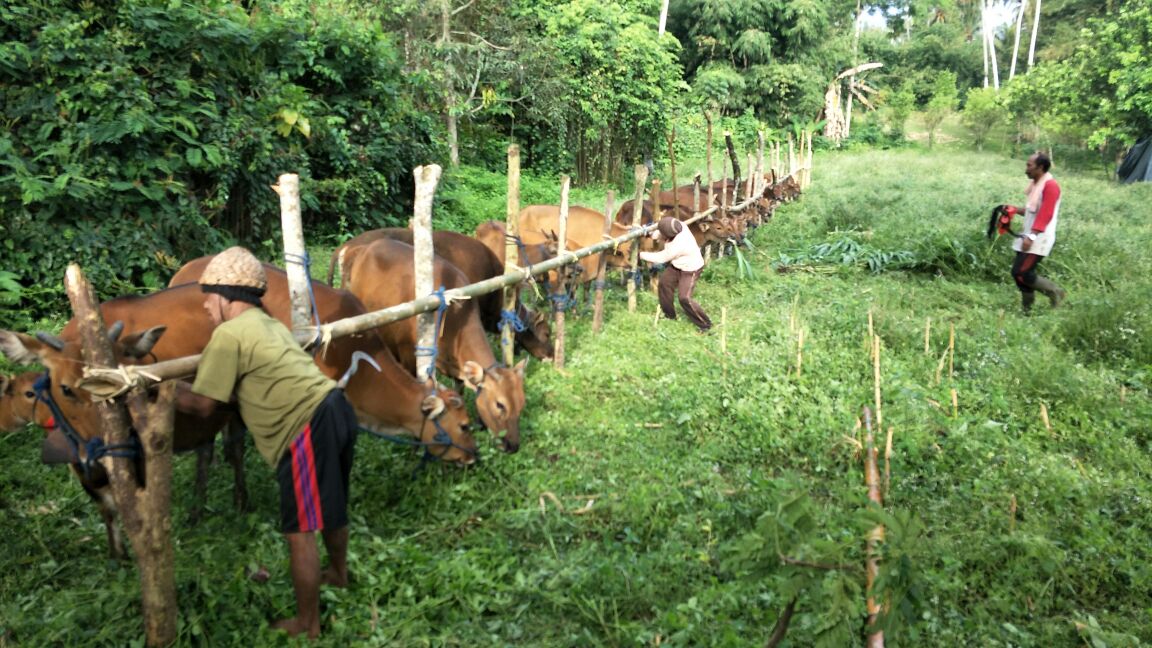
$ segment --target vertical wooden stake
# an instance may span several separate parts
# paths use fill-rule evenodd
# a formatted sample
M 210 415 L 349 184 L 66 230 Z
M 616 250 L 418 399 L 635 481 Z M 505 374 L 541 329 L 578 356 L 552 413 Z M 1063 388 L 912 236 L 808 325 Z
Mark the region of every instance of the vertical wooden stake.
M 885 449 L 884 486 L 884 497 L 888 499 L 890 491 L 890 460 L 892 452 L 893 427 L 889 426 L 887 430 Z
M 1120 404 L 1124 404 L 1126 399 L 1126 385 L 1121 384 L 1120 391 L 1119 400 Z
M 954 377 L 954 359 L 955 337 L 954 324 L 950 324 L 949 329 L 950 332 L 949 337 L 949 345 L 948 349 L 949 353 L 949 369 L 948 376 L 951 381 Z
M 878 428 L 882 428 L 881 387 L 880 350 L 880 340 L 879 336 L 874 336 L 872 340 L 874 376 L 874 403 L 876 410 L 876 423 Z
M 431 227 L 433 197 L 442 170 L 439 165 L 432 164 L 418 167 L 413 170 L 416 186 L 413 221 L 413 232 L 415 297 L 424 297 L 432 294 L 435 289 L 434 282 L 434 258 Z M 417 315 L 417 348 L 428 349 L 440 343 L 435 329 L 436 315 L 434 310 Z M 434 376 L 433 356 L 416 353 L 416 377 L 421 380 Z
M 952 387 L 950 391 L 954 418 L 958 415 L 958 391 Z
M 1041 419 L 1045 426 L 1046 430 L 1050 433 L 1052 432 L 1052 425 L 1051 427 L 1048 411 L 1046 406 L 1043 402 L 1040 405 L 1040 415 Z
M 803 351 L 805 332 L 805 328 L 800 328 L 798 333 L 797 348 L 797 360 L 796 375 L 798 379 L 801 377 L 802 369 Z
M 299 177 L 295 174 L 281 174 L 278 179 L 278 184 L 271 187 L 280 197 L 282 232 L 291 307 L 290 314 L 291 329 L 296 333 L 313 325 L 312 314 L 312 306 L 309 296 L 309 270 L 306 266 L 307 255 L 301 221 L 301 212 L 299 198 Z
M 643 165 L 635 165 L 634 170 L 635 192 L 633 226 L 643 226 L 642 219 L 643 196 L 648 176 L 648 168 Z M 636 285 L 639 274 L 639 255 L 640 241 L 638 239 L 633 241 L 630 250 L 630 267 L 633 274 L 627 284 L 628 308 L 630 313 L 635 313 L 637 300 L 636 293 Z
M 595 283 L 595 290 L 592 331 L 598 334 L 602 328 L 603 320 L 604 285 L 605 281 L 607 256 L 608 250 L 600 252 Z M 607 193 L 605 212 L 606 216 L 603 229 L 603 237 L 608 238 L 610 234 L 611 218 L 614 213 L 614 190 L 609 189 Z M 634 241 L 632 245 L 638 245 L 639 241 Z
M 568 303 L 554 301 L 554 366 L 558 369 L 563 369 L 565 357 L 564 351 L 565 343 L 565 311 Z M 560 211 L 559 216 L 557 239 L 557 254 L 561 255 L 567 252 L 567 221 L 569 206 L 570 176 L 562 175 L 561 180 Z M 558 268 L 557 292 L 556 297 L 561 298 L 566 295 L 566 279 L 570 265 L 563 265 Z
M 931 321 L 931 317 L 927 317 L 925 322 L 924 341 L 924 353 L 929 356 L 930 353 L 930 339 Z
M 507 155 L 508 174 L 507 185 L 506 210 L 505 273 L 517 269 L 518 249 L 516 243 L 518 236 L 519 193 L 520 185 L 520 153 L 518 145 L 513 144 L 508 146 Z M 511 321 L 503 321 L 500 336 L 502 355 L 505 366 L 514 366 L 514 330 Z M 519 285 L 511 285 L 503 288 L 503 309 L 507 312 L 517 312 Z
M 874 624 L 881 611 L 881 607 L 873 594 L 874 585 L 879 573 L 879 546 L 884 542 L 885 530 L 884 525 L 877 525 L 869 531 L 866 543 L 866 605 L 869 627 Z M 883 499 L 877 462 L 877 452 L 869 413 L 865 407 L 865 421 L 864 468 L 868 499 L 879 509 L 883 509 Z M 883 632 L 877 631 L 868 635 L 866 645 L 870 648 L 883 648 Z M 879 413 L 877 413 L 877 427 L 879 427 Z

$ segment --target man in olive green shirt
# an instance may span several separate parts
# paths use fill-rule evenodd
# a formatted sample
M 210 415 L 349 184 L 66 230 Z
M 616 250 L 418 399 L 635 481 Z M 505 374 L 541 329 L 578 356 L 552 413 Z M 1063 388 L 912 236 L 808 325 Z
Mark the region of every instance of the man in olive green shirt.
M 297 616 L 274 622 L 272 627 L 314 638 L 320 634 L 319 585 L 347 586 L 348 488 L 357 430 L 356 415 L 336 383 L 323 374 L 282 323 L 268 315 L 260 304 L 268 283 L 261 264 L 249 251 L 235 246 L 214 257 L 199 280 L 205 296 L 204 306 L 216 327 L 203 354 L 193 386 L 179 393 L 178 408 L 198 414 L 211 413 L 218 403 L 234 400 L 260 454 L 276 471 L 280 487 L 281 529 L 289 545 L 292 576 L 297 603 Z M 320 531 L 329 555 L 329 568 L 321 570 L 314 531 Z

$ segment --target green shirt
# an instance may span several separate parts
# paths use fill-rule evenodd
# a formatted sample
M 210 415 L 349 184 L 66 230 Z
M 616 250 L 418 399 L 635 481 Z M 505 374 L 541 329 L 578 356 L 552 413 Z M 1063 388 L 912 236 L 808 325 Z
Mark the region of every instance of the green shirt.
M 310 420 L 315 410 L 337 383 L 321 372 L 310 355 L 300 347 L 286 326 L 258 308 L 251 308 L 217 327 L 204 350 L 192 391 L 222 402 L 229 401 L 234 390 L 238 398 L 240 415 L 247 426 L 258 450 L 267 462 L 274 467 L 283 455 L 290 442 Z

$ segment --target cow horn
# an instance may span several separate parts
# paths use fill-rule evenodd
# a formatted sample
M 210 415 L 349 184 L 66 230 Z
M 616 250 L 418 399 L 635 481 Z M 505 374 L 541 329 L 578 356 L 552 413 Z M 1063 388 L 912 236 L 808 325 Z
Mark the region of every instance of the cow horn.
M 50 334 L 46 332 L 41 331 L 36 333 L 36 338 L 42 342 L 58 351 L 63 351 L 65 344 L 63 340 L 56 336 Z
M 155 326 L 141 333 L 130 343 L 126 340 L 124 352 L 128 357 L 141 358 L 151 353 L 152 349 L 159 340 L 166 330 L 166 326 Z
M 443 400 L 438 395 L 429 395 L 421 402 L 421 409 L 426 418 L 434 419 L 440 416 L 444 411 L 446 406 Z
M 124 329 L 125 324 L 122 320 L 118 320 L 111 325 L 107 330 L 107 334 L 109 341 L 114 342 L 118 340 Z

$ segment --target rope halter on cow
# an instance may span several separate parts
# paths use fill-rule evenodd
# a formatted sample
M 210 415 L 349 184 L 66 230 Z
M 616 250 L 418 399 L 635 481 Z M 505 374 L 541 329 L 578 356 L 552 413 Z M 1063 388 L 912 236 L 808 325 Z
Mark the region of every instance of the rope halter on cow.
M 500 327 L 502 328 L 507 323 L 516 333 L 522 333 L 527 329 L 526 325 L 514 311 L 502 310 L 501 311 Z
M 143 453 L 138 438 L 133 434 L 127 443 L 107 445 L 100 436 L 85 440 L 71 424 L 51 395 L 51 381 L 49 371 L 45 372 L 34 384 L 33 389 L 37 402 L 43 402 L 50 410 L 55 426 L 63 435 L 70 445 L 70 452 L 74 460 L 71 462 L 80 466 L 86 479 L 90 478 L 91 467 L 104 456 L 135 459 Z M 81 448 L 85 449 L 82 456 Z

